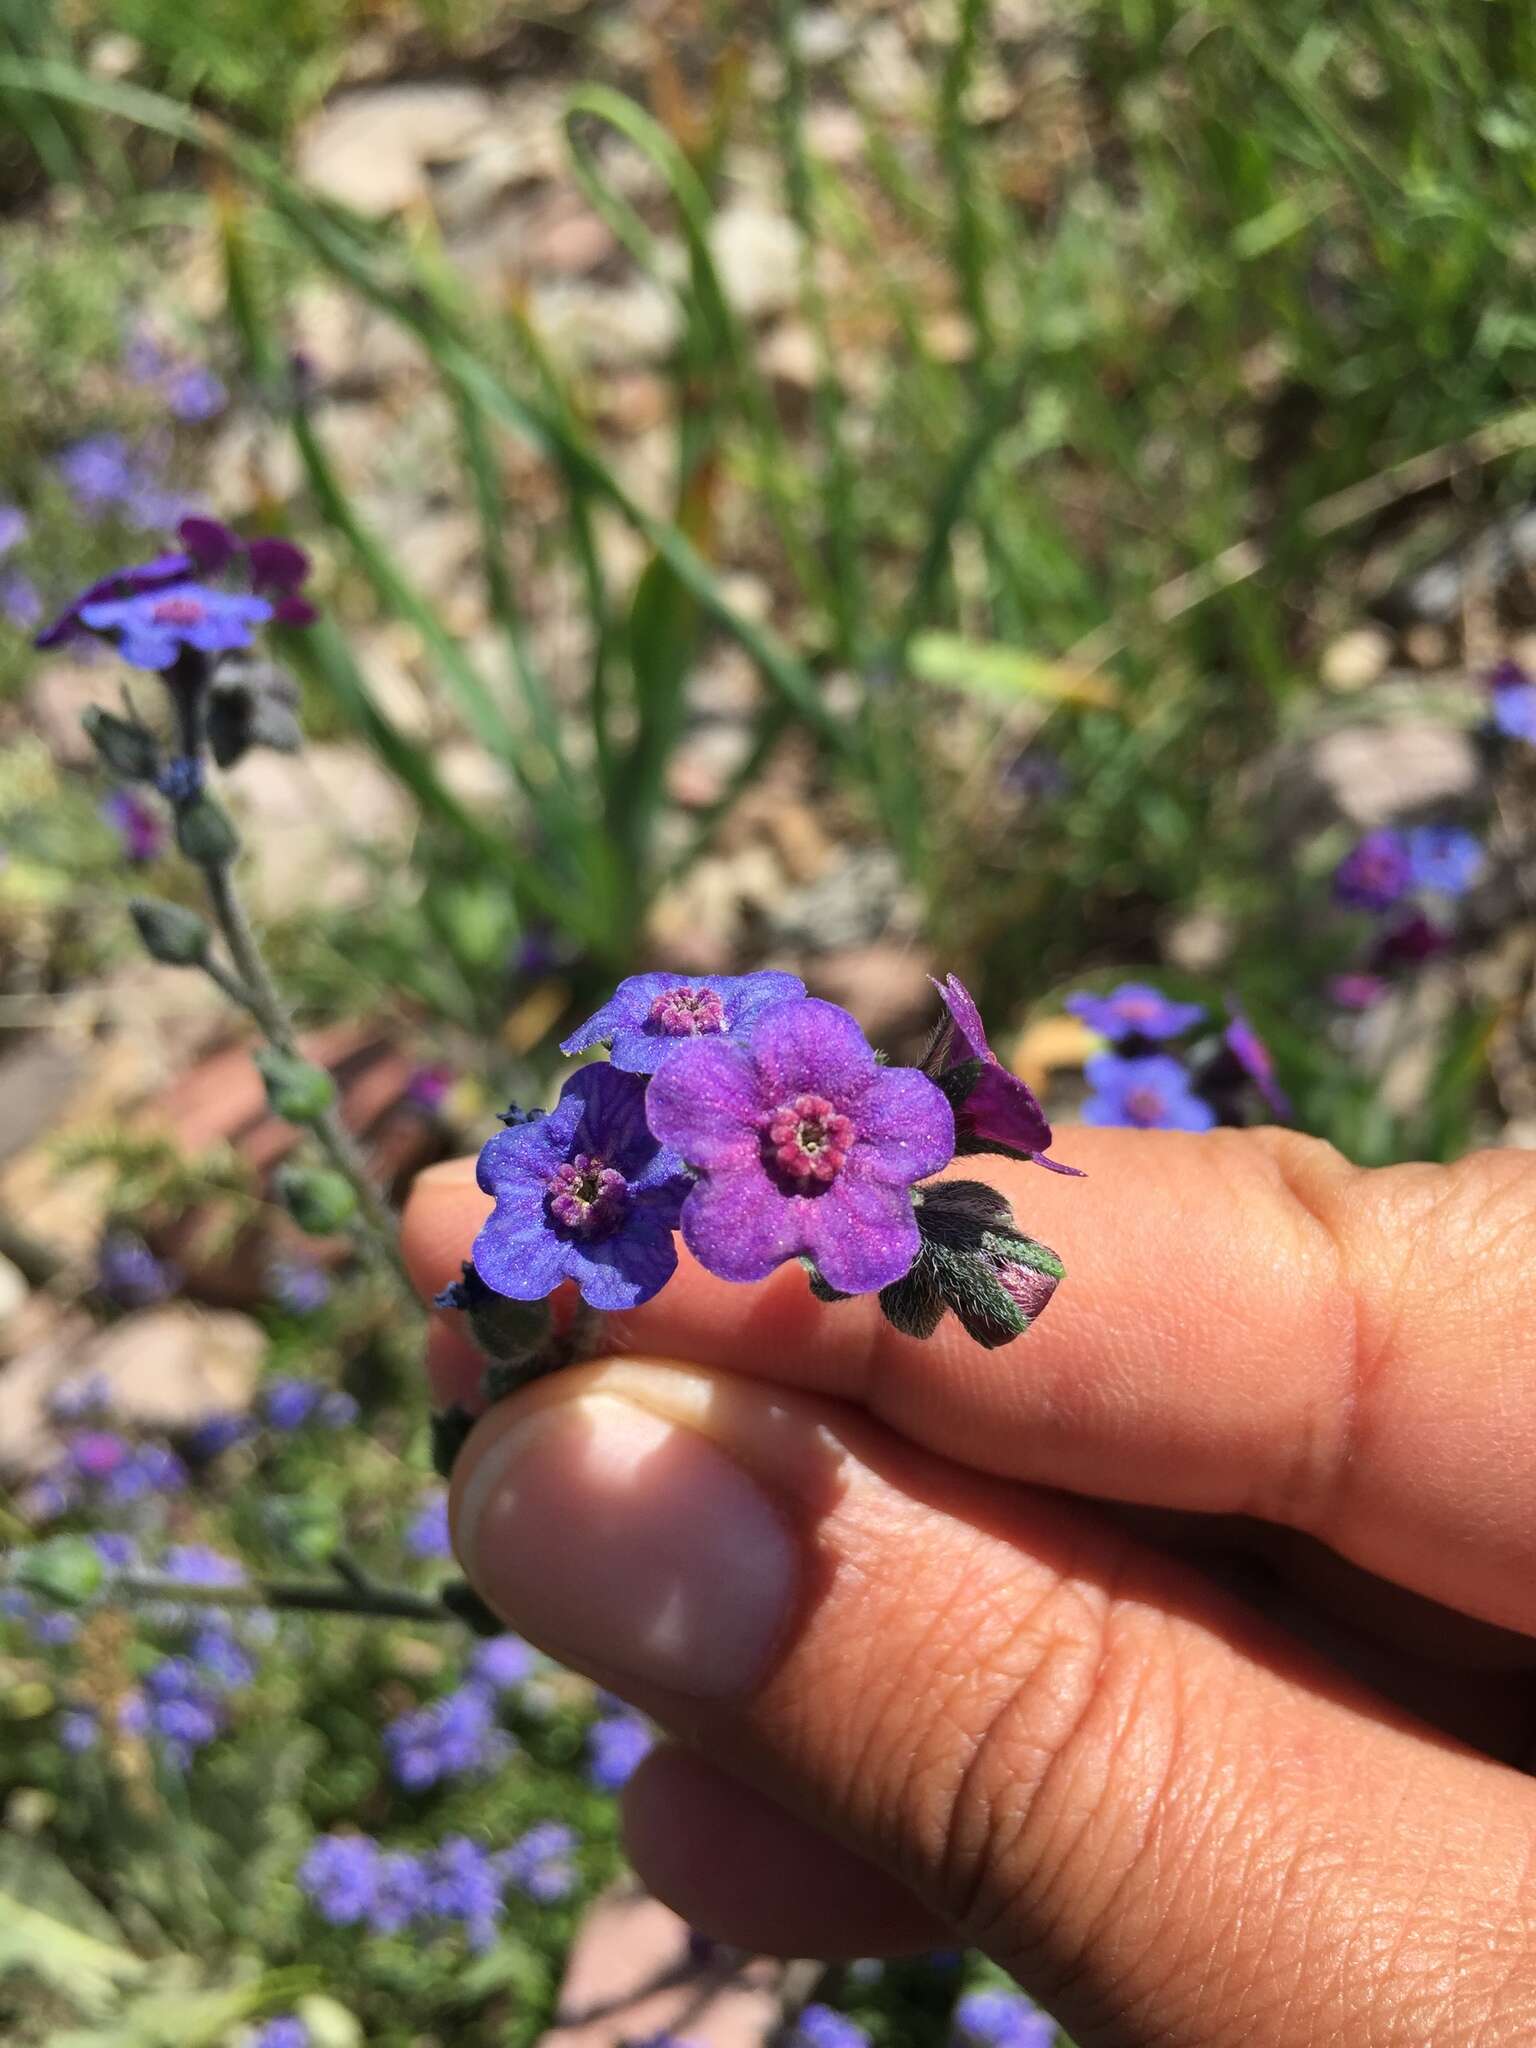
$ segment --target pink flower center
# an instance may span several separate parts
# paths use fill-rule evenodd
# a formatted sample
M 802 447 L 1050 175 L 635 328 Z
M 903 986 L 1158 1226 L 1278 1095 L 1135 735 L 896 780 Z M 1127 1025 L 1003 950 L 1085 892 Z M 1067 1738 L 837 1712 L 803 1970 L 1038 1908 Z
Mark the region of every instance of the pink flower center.
M 1123 1020 L 1134 1026 L 1156 1021 L 1161 1009 L 1160 998 L 1144 996 L 1120 997 L 1117 1005 Z
M 1040 1313 L 1050 1301 L 1057 1284 L 1054 1277 L 1017 1262 L 1005 1261 L 996 1268 L 996 1279 L 1025 1316 L 1032 1318 Z
M 717 1035 L 725 1029 L 724 1009 L 720 996 L 711 989 L 679 986 L 666 991 L 654 1000 L 647 1020 L 666 1036 Z
M 795 1193 L 812 1193 L 831 1184 L 846 1161 L 855 1137 L 853 1122 L 822 1097 L 805 1093 L 773 1110 L 763 1123 L 764 1152 L 769 1165 L 793 1184 Z
M 1161 1092 L 1154 1087 L 1142 1085 L 1128 1089 L 1124 1097 L 1124 1107 L 1133 1124 L 1144 1127 L 1156 1125 L 1165 1113 L 1165 1103 Z
M 200 601 L 189 596 L 163 598 L 153 606 L 152 617 L 155 623 L 165 625 L 188 626 L 200 623 L 206 615 L 206 606 Z
M 628 1209 L 629 1185 L 623 1174 L 605 1165 L 599 1157 L 578 1153 L 569 1161 L 561 1165 L 547 1183 L 549 1213 L 559 1225 L 588 1237 L 603 1235 L 614 1228 Z

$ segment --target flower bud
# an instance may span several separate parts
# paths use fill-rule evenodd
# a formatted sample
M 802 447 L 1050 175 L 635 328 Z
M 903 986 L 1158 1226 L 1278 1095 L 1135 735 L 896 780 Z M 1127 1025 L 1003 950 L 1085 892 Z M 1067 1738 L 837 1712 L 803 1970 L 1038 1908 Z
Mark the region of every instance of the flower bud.
M 336 1098 L 335 1084 L 328 1073 L 309 1062 L 270 1046 L 256 1051 L 255 1062 L 265 1081 L 269 1104 L 275 1114 L 297 1124 L 313 1124 L 332 1106 Z
M 351 1219 L 357 1207 L 356 1194 L 346 1177 L 334 1169 L 286 1166 L 276 1176 L 277 1194 L 292 1217 L 309 1234 L 322 1236 L 334 1233 Z
M 552 1326 L 548 1301 L 523 1302 L 498 1294 L 487 1285 L 472 1263 L 464 1262 L 461 1280 L 444 1289 L 436 1298 L 436 1307 L 459 1310 L 465 1315 L 475 1342 L 488 1358 L 498 1363 L 516 1366 L 527 1365 L 546 1344 Z
M 1010 1205 L 998 1191 L 983 1182 L 951 1181 L 923 1186 L 917 1213 L 921 1245 L 916 1262 L 903 1279 L 880 1293 L 881 1308 L 889 1321 L 905 1334 L 920 1338 L 932 1335 L 946 1310 L 954 1314 L 975 1342 L 990 1350 L 1022 1336 L 1049 1301 L 1065 1271 L 1055 1253 L 1015 1229 Z
M 176 835 L 179 848 L 186 857 L 204 867 L 219 867 L 227 865 L 239 850 L 239 838 L 228 815 L 214 799 L 201 793 L 176 811 Z
M 462 1405 L 454 1404 L 445 1409 L 433 1411 L 430 1417 L 430 1449 L 432 1469 L 439 1478 L 448 1480 L 459 1452 L 474 1426 L 474 1418 Z
M 207 956 L 211 938 L 210 928 L 198 914 L 177 904 L 138 896 L 130 902 L 130 914 L 147 953 L 159 963 L 180 966 L 200 965 Z
M 135 720 L 127 719 L 98 707 L 90 707 L 82 714 L 82 725 L 98 756 L 113 773 L 123 780 L 150 783 L 155 782 L 160 766 L 160 749 L 154 734 Z

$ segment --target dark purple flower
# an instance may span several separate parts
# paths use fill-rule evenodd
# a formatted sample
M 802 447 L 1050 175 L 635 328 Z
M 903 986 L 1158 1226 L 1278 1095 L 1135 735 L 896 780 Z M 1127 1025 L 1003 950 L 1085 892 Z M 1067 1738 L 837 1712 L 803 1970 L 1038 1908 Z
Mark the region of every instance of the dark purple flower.
M 1504 736 L 1528 743 L 1536 743 L 1536 683 L 1525 681 L 1496 691 L 1493 702 L 1492 718 L 1495 728 Z
M 405 1526 L 404 1547 L 409 1555 L 417 1559 L 446 1559 L 452 1555 L 449 1534 L 447 1499 L 445 1492 L 436 1492 L 424 1499 Z
M 964 1994 L 956 2004 L 951 2048 L 1050 2048 L 1057 2037 L 1056 2024 L 1023 1993 L 987 1988 Z
M 1454 942 L 1452 933 L 1415 906 L 1407 911 L 1384 932 L 1371 951 L 1369 965 L 1375 971 L 1399 967 L 1415 966 L 1448 950 Z
M 435 1114 L 440 1111 L 454 1083 L 453 1069 L 441 1064 L 428 1064 L 415 1067 L 406 1085 L 405 1096 L 412 1106 L 429 1115 Z
M 80 1478 L 92 1483 L 104 1483 L 122 1470 L 133 1457 L 132 1447 L 125 1438 L 115 1433 L 102 1430 L 84 1430 L 72 1436 L 67 1447 L 67 1457 L 74 1471 Z
M 1344 906 L 1381 913 L 1399 900 L 1412 887 L 1412 868 L 1407 840 L 1402 832 L 1391 828 L 1380 828 L 1365 834 L 1337 866 L 1333 879 L 1334 898 Z
M 577 1877 L 572 1858 L 578 1842 L 574 1830 L 558 1822 L 537 1823 L 497 1859 L 502 1877 L 538 1904 L 554 1904 L 567 1897 L 576 1885 Z
M 1534 678 L 1522 664 L 1510 657 L 1504 657 L 1494 664 L 1484 679 L 1488 688 L 1495 693 L 1511 688 L 1523 687 L 1531 684 Z
M 124 856 L 131 864 L 142 865 L 157 858 L 165 846 L 165 828 L 161 818 L 128 789 L 114 789 L 101 801 L 100 812 L 102 819 L 118 833 Z
M 954 1115 L 939 1088 L 917 1069 L 880 1066 L 853 1016 L 829 1002 L 805 998 L 765 1009 L 742 1044 L 706 1037 L 679 1045 L 651 1080 L 645 1103 L 652 1130 L 702 1175 L 682 1209 L 682 1231 L 692 1253 L 711 1271 L 734 1281 L 758 1280 L 792 1257 L 808 1255 L 831 1286 L 846 1293 L 875 1291 L 904 1276 L 920 1249 L 911 1185 L 939 1171 L 954 1155 Z
M 609 1065 L 590 1065 L 569 1078 L 552 1113 L 497 1133 L 480 1152 L 478 1185 L 496 1199 L 493 1213 L 474 1242 L 473 1263 L 480 1277 L 497 1293 L 522 1301 L 542 1300 L 566 1280 L 574 1280 L 587 1304 L 600 1309 L 630 1309 L 656 1294 L 675 1271 L 677 1255 L 672 1235 L 689 1185 L 680 1158 L 664 1148 L 647 1126 L 644 1080 Z
M 354 1925 L 366 1918 L 373 1904 L 380 1860 L 379 1844 L 370 1836 L 334 1833 L 316 1837 L 297 1873 L 298 1884 L 322 1918 L 334 1926 Z
M 173 758 L 164 764 L 155 778 L 158 793 L 175 807 L 182 807 L 192 802 L 202 794 L 205 784 L 205 772 L 202 762 L 195 757 L 183 756 Z
M 1225 1045 L 1244 1073 L 1255 1085 L 1266 1103 L 1279 1118 L 1288 1120 L 1292 1113 L 1289 1099 L 1276 1081 L 1273 1057 L 1244 1014 L 1229 1003 L 1230 1020 L 1224 1033 Z
M 804 984 L 796 976 L 776 971 L 763 971 L 740 976 L 689 976 L 660 972 L 626 978 L 609 1001 L 563 1043 L 561 1049 L 570 1055 L 608 1041 L 614 1065 L 637 1074 L 653 1074 L 671 1052 L 699 1037 L 736 1042 L 750 1031 L 755 1020 L 771 1006 L 806 996 Z
M 272 606 L 259 597 L 215 590 L 204 584 L 187 581 L 129 597 L 86 602 L 79 607 L 79 619 L 90 630 L 115 637 L 120 656 L 132 665 L 158 671 L 170 668 L 184 649 L 210 655 L 250 646 L 254 628 L 272 618 Z
M 949 1011 L 951 1029 L 937 1052 L 941 1072 L 980 1059 L 984 1070 L 955 1113 L 957 1140 L 971 1139 L 1028 1157 L 1052 1171 L 1080 1177 L 1082 1172 L 1046 1157 L 1053 1135 L 1040 1103 L 1026 1083 L 1006 1068 L 992 1053 L 978 1007 L 962 982 L 951 973 L 944 984 L 934 983 Z
M 186 1440 L 186 1448 L 195 1461 L 207 1462 L 221 1455 L 248 1437 L 254 1427 L 249 1417 L 239 1414 L 229 1413 L 209 1417 L 195 1426 Z
M 1329 1000 L 1342 1009 L 1360 1012 L 1375 1006 L 1387 993 L 1388 983 L 1379 975 L 1362 972 L 1346 972 L 1331 978 L 1327 990 Z
M 1485 850 L 1476 835 L 1462 828 L 1447 826 L 1424 826 L 1411 829 L 1406 836 L 1413 888 L 1460 898 L 1477 882 L 1486 864 Z
M 12 569 L 0 575 L 0 613 L 13 625 L 24 631 L 34 626 L 43 614 L 43 603 L 41 595 L 32 579 L 21 571 Z
M 1207 1013 L 1201 1004 L 1175 1002 L 1154 986 L 1126 981 L 1105 997 L 1082 991 L 1067 997 L 1064 1008 L 1111 1042 L 1133 1037 L 1159 1041 L 1174 1037 L 1200 1023 Z
M 29 531 L 29 523 L 25 514 L 14 504 L 0 502 L 0 556 L 7 554 L 24 541 Z
M 534 1667 L 534 1655 L 528 1644 L 515 1634 L 505 1633 L 479 1642 L 470 1656 L 468 1667 L 469 1680 L 498 1693 L 514 1691 L 528 1679 Z
M 645 1718 L 627 1707 L 597 1719 L 587 1731 L 587 1775 L 590 1783 L 601 1792 L 614 1793 L 622 1788 L 655 1744 L 655 1731 Z
M 1127 1059 L 1108 1052 L 1087 1061 L 1084 1071 L 1091 1091 L 1080 1112 L 1084 1123 L 1100 1126 L 1203 1131 L 1213 1127 L 1217 1119 L 1211 1107 L 1192 1093 L 1190 1076 L 1177 1059 L 1163 1053 Z

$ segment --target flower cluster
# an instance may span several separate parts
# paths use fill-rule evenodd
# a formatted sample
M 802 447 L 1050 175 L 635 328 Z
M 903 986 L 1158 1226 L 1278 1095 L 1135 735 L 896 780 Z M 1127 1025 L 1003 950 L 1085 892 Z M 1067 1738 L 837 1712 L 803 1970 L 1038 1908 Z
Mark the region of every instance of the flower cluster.
M 1065 1008 L 1111 1044 L 1087 1060 L 1084 1069 L 1089 1091 L 1080 1114 L 1087 1124 L 1125 1128 L 1206 1131 L 1220 1123 L 1243 1124 L 1255 1096 L 1282 1121 L 1290 1116 L 1289 1102 L 1278 1084 L 1273 1056 L 1244 1013 L 1229 1000 L 1225 1020 L 1213 1027 L 1203 1004 L 1174 1000 L 1151 984 L 1126 982 L 1104 995 L 1082 991 L 1066 998 Z M 1171 1050 L 1171 1040 L 1187 1039 L 1181 1051 Z
M 490 1689 L 472 1681 L 423 1707 L 400 1715 L 387 1724 L 382 1735 L 391 1775 L 407 1792 L 422 1793 L 445 1781 L 492 1772 L 511 1756 L 516 1746 L 511 1735 L 499 1725 L 494 1698 Z
M 589 1728 L 587 1736 L 587 1777 L 595 1789 L 612 1794 L 622 1789 L 654 1745 L 656 1738 L 654 1729 L 644 1717 L 615 1699 L 611 1711 L 603 1714 Z
M 1411 968 L 1449 949 L 1455 938 L 1447 913 L 1450 906 L 1473 890 L 1488 868 L 1484 846 L 1474 833 L 1455 825 L 1425 825 L 1411 828 L 1381 827 L 1364 834 L 1340 861 L 1333 874 L 1333 897 L 1343 908 L 1366 913 L 1377 921 L 1358 965 L 1334 977 L 1328 991 L 1337 1007 L 1355 1011 L 1371 1008 L 1388 991 L 1392 971 Z M 1520 682 L 1495 691 L 1496 705 L 1528 689 L 1536 703 L 1536 685 Z
M 1047 1155 L 1052 1131 L 1033 1093 L 993 1055 L 973 999 L 953 976 L 939 990 L 948 1014 L 921 1068 L 884 1064 L 848 1011 L 809 996 L 795 976 L 767 971 L 739 976 L 634 975 L 563 1044 L 569 1054 L 607 1046 L 609 1062 L 581 1067 L 549 1113 L 510 1111 L 479 1157 L 479 1183 L 495 1204 L 475 1243 L 472 1265 L 441 1302 L 466 1311 L 482 1344 L 503 1362 L 536 1352 L 547 1328 L 536 1313 L 520 1320 L 495 1304 L 542 1304 L 566 1280 L 592 1309 L 627 1310 L 653 1297 L 677 1269 L 676 1230 L 700 1265 L 728 1281 L 755 1282 L 790 1260 L 802 1261 L 824 1299 L 874 1292 L 897 1327 L 916 1329 L 897 1294 L 924 1254 L 928 1182 L 959 1154 L 992 1152 L 1072 1173 Z M 993 1327 L 1018 1336 L 1050 1293 L 1038 1288 Z M 946 1247 L 957 1257 L 985 1261 L 980 1245 Z
M 425 1854 L 383 1849 L 376 1839 L 363 1834 L 333 1833 L 316 1838 L 299 1869 L 298 1884 L 316 1912 L 332 1926 L 364 1926 L 383 1936 L 455 1923 L 464 1929 L 472 1947 L 483 1948 L 494 1938 L 506 1888 L 512 1884 L 540 1903 L 554 1903 L 575 1885 L 572 1831 L 549 1822 L 535 1827 L 504 1853 L 491 1853 L 465 1835 L 450 1836 Z

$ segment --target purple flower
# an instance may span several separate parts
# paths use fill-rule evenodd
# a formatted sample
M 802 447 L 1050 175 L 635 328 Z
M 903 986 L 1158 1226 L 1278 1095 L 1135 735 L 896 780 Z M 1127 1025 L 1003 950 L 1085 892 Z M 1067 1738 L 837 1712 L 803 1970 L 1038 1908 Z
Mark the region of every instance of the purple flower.
M 183 550 L 161 555 L 148 562 L 115 571 L 91 584 L 34 640 L 37 648 L 46 649 L 77 637 L 86 631 L 81 617 L 85 608 L 97 602 L 160 590 L 185 580 L 197 567 L 191 554 Z
M 1346 972 L 1333 977 L 1327 986 L 1328 999 L 1341 1009 L 1360 1012 L 1375 1006 L 1387 994 L 1388 984 L 1381 976 L 1363 972 Z
M 428 1887 L 425 1868 L 420 1858 L 402 1851 L 389 1851 L 379 1856 L 374 1872 L 373 1893 L 365 1915 L 372 1931 L 384 1935 L 400 1933 L 426 1911 Z
M 184 423 L 199 424 L 214 418 L 225 409 L 229 398 L 226 387 L 213 371 L 204 366 L 190 365 L 174 371 L 166 382 L 165 389 L 167 403 L 173 416 Z
M 937 1051 L 940 1072 L 978 1059 L 984 1071 L 955 1112 L 957 1140 L 975 1140 L 982 1150 L 992 1145 L 1030 1158 L 1053 1171 L 1080 1177 L 1081 1172 L 1046 1157 L 1053 1133 L 1040 1104 L 1025 1082 L 1005 1068 L 992 1052 L 978 1008 L 964 984 L 951 973 L 944 984 L 934 983 L 949 1011 L 950 1029 Z
M 210 1417 L 195 1426 L 186 1440 L 186 1449 L 197 1462 L 208 1462 L 245 1440 L 251 1433 L 253 1425 L 249 1417 L 233 1413 Z
M 644 1080 L 611 1066 L 591 1065 L 571 1076 L 551 1114 L 500 1132 L 483 1147 L 478 1166 L 479 1186 L 495 1198 L 495 1209 L 474 1243 L 473 1265 L 492 1290 L 516 1300 L 544 1299 L 564 1280 L 574 1280 L 588 1305 L 607 1310 L 632 1308 L 656 1294 L 675 1271 L 677 1255 L 672 1233 L 689 1186 L 680 1160 L 647 1129 Z
M 191 1659 L 179 1656 L 162 1658 L 147 1674 L 143 1689 L 149 1732 L 159 1739 L 169 1762 L 184 1769 L 196 1751 L 216 1739 L 225 1726 L 224 1708 Z
M 356 1421 L 359 1413 L 359 1406 L 354 1397 L 342 1390 L 332 1390 L 323 1394 L 316 1413 L 317 1420 L 322 1427 L 334 1430 L 348 1427 Z
M 167 1549 L 162 1560 L 162 1569 L 171 1576 L 188 1582 L 211 1587 L 243 1585 L 247 1579 L 246 1569 L 238 1560 L 205 1545 L 175 1545 Z
M 130 1536 L 117 1532 L 103 1531 L 92 1534 L 90 1541 L 104 1563 L 114 1570 L 130 1570 L 138 1560 L 138 1546 Z
M 203 763 L 194 756 L 179 756 L 167 761 L 155 776 L 155 785 L 159 794 L 175 807 L 182 807 L 192 802 L 203 793 L 206 777 Z
M 1057 2037 L 1056 2024 L 1023 1993 L 987 1988 L 964 1994 L 956 2004 L 951 2048 L 1050 2048 Z
M 1230 1021 L 1224 1033 L 1225 1046 L 1244 1073 L 1255 1085 L 1266 1103 L 1279 1118 L 1288 1119 L 1292 1113 L 1289 1099 L 1276 1081 L 1273 1057 L 1242 1012 L 1230 1004 Z
M 449 1558 L 452 1554 L 449 1533 L 447 1496 L 438 1491 L 423 1500 L 405 1527 L 404 1546 L 409 1555 L 420 1560 Z
M 103 512 L 125 501 L 141 478 L 124 438 L 115 432 L 105 432 L 86 437 L 65 450 L 56 461 L 59 474 L 79 510 L 88 514 Z
M 655 1731 L 644 1717 L 627 1708 L 594 1721 L 587 1734 L 587 1774 L 589 1782 L 600 1791 L 614 1794 L 628 1781 L 655 1743 Z
M 11 570 L 0 576 L 0 613 L 12 624 L 24 631 L 34 626 L 43 614 L 42 597 L 31 578 L 19 570 Z
M 76 1755 L 84 1754 L 97 1746 L 100 1740 L 100 1724 L 94 1712 L 84 1708 L 71 1708 L 61 1712 L 57 1726 L 57 1735 L 60 1746 L 67 1754 Z
M 49 1417 L 56 1422 L 72 1423 L 100 1417 L 109 1412 L 113 1404 L 113 1394 L 110 1382 L 102 1372 L 76 1373 L 58 1384 L 49 1394 L 47 1404 Z
M 128 1441 L 116 1433 L 100 1430 L 86 1430 L 75 1434 L 66 1447 L 67 1460 L 78 1477 L 92 1483 L 103 1483 L 114 1477 L 130 1463 L 133 1453 Z
M 37 1615 L 31 1624 L 31 1633 L 35 1642 L 44 1647 L 62 1648 L 75 1641 L 81 1626 L 77 1616 L 64 1610 L 56 1610 Z
M 468 1670 L 469 1681 L 498 1693 L 513 1691 L 525 1682 L 534 1668 L 534 1655 L 528 1644 L 515 1634 L 506 1633 L 480 1641 L 470 1655 Z
M 489 1942 L 502 1911 L 502 1879 L 497 1859 L 466 1836 L 449 1836 L 433 1853 L 426 1863 L 426 1901 L 429 1910 L 439 1916 L 464 1922 L 472 1945 L 483 1946 Z
M 1102 1126 L 1203 1131 L 1212 1128 L 1217 1119 L 1211 1107 L 1192 1093 L 1190 1076 L 1178 1060 L 1166 1054 L 1126 1058 L 1107 1053 L 1088 1060 L 1084 1069 L 1091 1091 L 1080 1112 L 1085 1123 Z
M 761 1013 L 744 1043 L 704 1038 L 679 1045 L 651 1080 L 645 1103 L 652 1130 L 702 1174 L 682 1208 L 682 1235 L 701 1264 L 728 1280 L 755 1281 L 797 1254 L 810 1257 L 831 1286 L 846 1293 L 875 1291 L 904 1276 L 917 1256 L 919 1239 L 911 1195 L 912 1184 L 940 1170 L 955 1153 L 954 1116 L 940 1089 L 917 1069 L 881 1066 L 850 1013 L 824 1000 L 781 1002 Z
M 264 1417 L 269 1427 L 284 1432 L 291 1432 L 305 1425 L 315 1416 L 322 1396 L 322 1389 L 318 1383 L 291 1376 L 281 1376 L 269 1381 L 264 1391 L 263 1404 Z
M 1365 834 L 1339 864 L 1333 876 L 1333 890 L 1336 900 L 1345 906 L 1375 912 L 1387 910 L 1412 887 L 1412 868 L 1407 840 L 1402 832 L 1389 828 L 1381 828 Z
M 270 620 L 274 610 L 266 600 L 254 596 L 215 590 L 204 584 L 186 581 L 141 594 L 83 603 L 78 610 L 81 622 L 92 631 L 116 636 L 119 655 L 131 665 L 160 671 L 172 667 L 184 649 L 212 655 L 250 646 L 254 627 Z
M 298 1316 L 311 1315 L 324 1307 L 330 1296 L 330 1281 L 323 1268 L 309 1260 L 279 1258 L 273 1260 L 267 1271 L 268 1287 L 274 1301 L 289 1313 Z
M 1415 966 L 1448 950 L 1453 942 L 1453 934 L 1416 907 L 1407 911 L 1379 938 L 1370 955 L 1370 968 L 1378 971 L 1390 968 Z
M 577 1840 L 574 1830 L 560 1823 L 548 1822 L 535 1825 L 497 1859 L 501 1875 L 538 1904 L 554 1904 L 568 1896 L 578 1882 L 572 1859 Z
M 623 980 L 612 998 L 563 1043 L 560 1050 L 571 1055 L 608 1041 L 614 1065 L 638 1074 L 653 1074 L 671 1052 L 699 1037 L 738 1042 L 768 1007 L 805 996 L 805 986 L 797 977 L 780 971 L 762 971 L 740 976 L 686 976 L 664 972 L 637 975 Z
M 1174 1037 L 1202 1022 L 1207 1012 L 1201 1004 L 1176 1002 L 1151 985 L 1125 982 L 1105 997 L 1081 991 L 1066 998 L 1064 1008 L 1111 1042 L 1133 1037 L 1159 1041 Z
M 1495 688 L 1492 709 L 1492 718 L 1495 728 L 1505 736 L 1529 743 L 1536 743 L 1536 683 L 1525 676 L 1524 671 L 1516 671 L 1519 679 Z
M 253 1683 L 258 1668 L 249 1653 L 224 1624 L 209 1624 L 195 1632 L 189 1645 L 189 1656 L 200 1672 L 222 1691 L 235 1691 Z
M 130 790 L 114 789 L 101 801 L 100 814 L 105 822 L 117 832 L 125 858 L 132 864 L 141 865 L 158 858 L 165 844 L 165 829 L 161 819 Z
M 1471 831 L 1449 826 L 1423 826 L 1411 830 L 1406 834 L 1412 887 L 1452 897 L 1461 897 L 1477 882 L 1484 868 L 1486 858 L 1482 844 Z
M 249 2043 L 249 2048 L 312 2048 L 313 2037 L 302 2019 L 292 2014 L 276 2016 L 265 2023 Z
M 158 1260 L 138 1234 L 125 1229 L 112 1229 L 104 1236 L 97 1253 L 97 1285 L 113 1302 L 122 1307 L 143 1307 L 163 1301 L 173 1294 L 180 1283 L 180 1274 L 174 1266 Z
M 0 503 L 0 556 L 9 553 L 25 539 L 29 531 L 29 523 L 24 513 L 14 504 Z
M 424 1792 L 442 1781 L 496 1769 L 514 1750 L 512 1739 L 496 1722 L 494 1703 L 484 1688 L 469 1684 L 421 1709 L 398 1716 L 384 1728 L 383 1743 L 392 1775 L 407 1791 Z
M 413 1107 L 429 1115 L 437 1113 L 442 1107 L 453 1085 L 454 1075 L 449 1067 L 439 1064 L 428 1064 L 415 1067 L 407 1083 L 404 1095 Z
M 870 2035 L 845 2015 L 824 2004 L 816 2003 L 806 2006 L 799 2014 L 792 2039 L 795 2048 L 870 2048 Z
M 353 1925 L 363 1920 L 371 1909 L 376 1889 L 380 1853 L 377 1841 L 366 1835 L 331 1833 L 315 1839 L 297 1873 L 298 1885 L 327 1923 L 338 1926 Z

